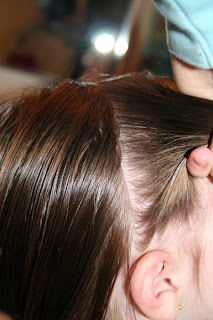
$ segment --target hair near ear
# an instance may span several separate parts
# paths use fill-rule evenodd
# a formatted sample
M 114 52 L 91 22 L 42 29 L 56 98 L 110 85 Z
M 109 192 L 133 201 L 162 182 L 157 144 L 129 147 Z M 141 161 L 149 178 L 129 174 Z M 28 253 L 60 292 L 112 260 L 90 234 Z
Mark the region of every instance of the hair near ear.
M 213 116 L 211 101 L 188 96 L 179 93 L 171 79 L 163 78 L 156 78 L 149 73 L 123 76 L 102 82 L 101 86 L 104 93 L 113 104 L 120 129 L 120 141 L 122 156 L 122 166 L 128 188 L 131 206 L 134 213 L 134 221 L 139 233 L 142 232 L 140 247 L 145 249 L 156 232 L 163 232 L 170 223 L 186 223 L 194 211 L 196 192 L 195 181 L 193 177 L 189 175 L 186 166 L 186 159 L 191 150 L 198 146 L 207 144 L 212 130 Z

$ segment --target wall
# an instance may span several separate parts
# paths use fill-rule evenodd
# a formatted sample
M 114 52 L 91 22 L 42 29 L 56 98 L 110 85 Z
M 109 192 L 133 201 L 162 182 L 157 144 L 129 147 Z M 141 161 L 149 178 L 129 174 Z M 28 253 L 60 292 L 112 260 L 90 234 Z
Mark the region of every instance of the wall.
M 4 63 L 9 53 L 12 52 L 16 45 L 18 37 L 20 33 L 29 29 L 33 26 L 40 15 L 36 0 L 0 0 L 0 64 Z

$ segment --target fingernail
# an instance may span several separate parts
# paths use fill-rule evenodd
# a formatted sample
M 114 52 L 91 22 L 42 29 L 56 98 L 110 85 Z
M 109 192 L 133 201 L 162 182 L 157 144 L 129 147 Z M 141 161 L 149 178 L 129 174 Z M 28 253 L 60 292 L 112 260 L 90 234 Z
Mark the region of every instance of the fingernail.
M 195 159 L 194 158 L 194 163 L 198 166 L 202 168 L 203 168 L 208 164 L 205 162 L 200 162 Z

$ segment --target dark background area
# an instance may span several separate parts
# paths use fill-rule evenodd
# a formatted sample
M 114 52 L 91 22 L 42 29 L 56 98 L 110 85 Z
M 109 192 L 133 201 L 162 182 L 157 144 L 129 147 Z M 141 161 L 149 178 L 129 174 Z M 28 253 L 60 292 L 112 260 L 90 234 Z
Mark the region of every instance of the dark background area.
M 12 88 L 17 88 L 32 85 L 41 85 L 48 82 L 56 82 L 68 78 L 78 78 L 91 73 L 95 70 L 100 73 L 118 75 L 131 72 L 136 72 L 146 69 L 158 75 L 172 75 L 168 50 L 166 45 L 164 20 L 157 11 L 151 0 L 25 0 L 1 0 L 0 5 L 0 71 L 1 91 Z

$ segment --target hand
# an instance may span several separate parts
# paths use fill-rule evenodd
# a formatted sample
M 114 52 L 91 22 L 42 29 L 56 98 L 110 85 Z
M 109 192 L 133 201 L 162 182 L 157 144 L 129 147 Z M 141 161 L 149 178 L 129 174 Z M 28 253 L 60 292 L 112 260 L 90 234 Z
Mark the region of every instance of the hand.
M 213 100 L 213 69 L 201 69 L 191 66 L 172 55 L 171 60 L 174 78 L 179 91 L 185 94 L 202 98 L 207 98 L 205 99 Z

